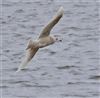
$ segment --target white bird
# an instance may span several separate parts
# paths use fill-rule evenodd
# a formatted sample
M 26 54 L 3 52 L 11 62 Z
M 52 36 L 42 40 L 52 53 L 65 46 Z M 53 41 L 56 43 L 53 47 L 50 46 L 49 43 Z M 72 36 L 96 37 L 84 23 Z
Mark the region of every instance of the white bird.
M 42 31 L 42 32 L 37 40 L 33 41 L 30 39 L 27 46 L 26 50 L 26 54 L 24 59 L 22 61 L 17 71 L 18 72 L 22 69 L 24 69 L 29 62 L 34 56 L 39 49 L 40 48 L 42 48 L 52 44 L 56 42 L 57 41 L 62 41 L 58 39 L 57 36 L 50 36 L 50 32 L 51 30 L 55 25 L 56 24 L 57 24 L 60 19 L 63 15 L 64 11 L 63 12 L 63 7 L 60 7 L 57 13 L 56 14 L 51 20 L 44 28 Z

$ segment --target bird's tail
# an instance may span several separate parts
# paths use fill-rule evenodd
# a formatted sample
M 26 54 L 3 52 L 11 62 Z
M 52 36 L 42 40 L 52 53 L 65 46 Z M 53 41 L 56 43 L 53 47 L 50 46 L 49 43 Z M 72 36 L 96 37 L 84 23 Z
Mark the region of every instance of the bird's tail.
M 27 46 L 26 50 L 33 47 L 34 44 L 33 43 L 32 39 L 30 39 Z

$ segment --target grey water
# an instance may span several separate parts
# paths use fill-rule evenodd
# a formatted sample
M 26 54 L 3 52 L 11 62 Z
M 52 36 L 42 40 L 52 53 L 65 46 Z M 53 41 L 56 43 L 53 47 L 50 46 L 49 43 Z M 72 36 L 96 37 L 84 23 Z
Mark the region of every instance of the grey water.
M 72 1 L 62 0 L 63 1 L 57 0 L 28 0 L 2 0 L 0 13 L 3 13 L 0 16 L 1 34 L 1 44 L 0 48 L 2 50 L 0 54 L 1 60 L 0 58 L 1 65 L 0 69 L 1 75 L 0 92 L 1 90 L 1 98 L 100 98 L 100 76 L 99 47 L 100 43 L 99 42 L 99 24 L 100 20 L 99 11 L 100 2 L 95 0 L 88 0 L 84 2 L 83 0 Z M 39 50 L 35 56 L 29 64 L 26 69 L 18 73 L 16 71 L 21 61 L 21 60 L 24 55 L 26 46 L 29 39 L 32 38 L 33 40 L 37 38 L 43 28 L 53 16 L 59 8 L 60 6 L 64 6 L 64 16 L 54 28 L 51 32 L 51 35 L 58 35 L 63 41 Z

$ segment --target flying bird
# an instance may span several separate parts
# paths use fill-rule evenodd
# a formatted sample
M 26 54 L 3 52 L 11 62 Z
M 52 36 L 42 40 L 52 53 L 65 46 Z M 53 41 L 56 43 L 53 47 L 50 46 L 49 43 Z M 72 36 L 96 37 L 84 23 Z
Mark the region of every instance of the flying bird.
M 56 35 L 52 36 L 50 36 L 50 32 L 52 28 L 56 25 L 63 15 L 64 11 L 63 12 L 63 7 L 60 7 L 58 11 L 55 16 L 51 19 L 52 20 L 48 22 L 48 23 L 43 29 L 38 39 L 34 41 L 33 42 L 31 38 L 29 41 L 26 49 L 26 54 L 24 59 L 22 61 L 17 71 L 18 72 L 26 67 L 29 62 L 34 56 L 39 49 L 40 48 L 42 48 L 52 44 L 58 41 L 62 41 L 58 39 Z

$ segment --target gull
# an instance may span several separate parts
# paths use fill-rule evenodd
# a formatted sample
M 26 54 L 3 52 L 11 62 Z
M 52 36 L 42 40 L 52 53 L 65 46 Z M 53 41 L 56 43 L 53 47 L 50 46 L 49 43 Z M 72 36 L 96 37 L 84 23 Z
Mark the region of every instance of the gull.
M 53 44 L 58 41 L 62 41 L 58 39 L 56 35 L 52 36 L 50 36 L 50 32 L 52 28 L 56 25 L 63 15 L 64 11 L 63 12 L 63 7 L 60 7 L 55 16 L 52 18 L 50 22 L 48 22 L 48 23 L 43 29 L 38 39 L 33 41 L 32 40 L 32 39 L 29 40 L 26 50 L 26 54 L 24 59 L 22 61 L 19 67 L 18 68 L 17 72 L 22 71 L 20 70 L 24 69 L 34 56 L 39 49 L 40 48 L 46 47 L 47 46 Z

